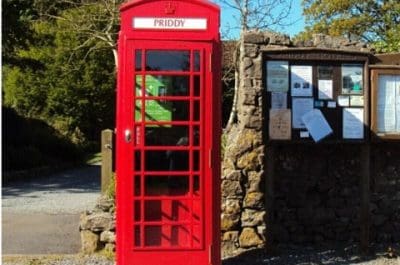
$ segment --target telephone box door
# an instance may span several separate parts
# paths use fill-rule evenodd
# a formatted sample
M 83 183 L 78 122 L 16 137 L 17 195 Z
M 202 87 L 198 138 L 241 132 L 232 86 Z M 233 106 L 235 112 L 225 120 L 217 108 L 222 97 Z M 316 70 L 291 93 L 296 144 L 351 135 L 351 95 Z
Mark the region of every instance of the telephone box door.
M 213 243 L 212 236 L 215 217 L 213 211 L 213 187 L 211 161 L 212 135 L 207 134 L 210 130 L 211 123 L 205 122 L 214 118 L 206 99 L 212 97 L 210 89 L 210 64 L 211 44 L 180 42 L 178 48 L 174 42 L 166 41 L 151 45 L 142 41 L 130 41 L 127 46 L 126 52 L 127 62 L 125 86 L 133 88 L 124 92 L 125 104 L 129 105 L 122 120 L 124 157 L 121 173 L 124 180 L 119 182 L 124 208 L 121 214 L 124 232 L 117 235 L 123 239 L 116 242 L 124 244 L 122 251 L 125 258 L 139 265 L 178 264 L 212 264 L 212 255 Z

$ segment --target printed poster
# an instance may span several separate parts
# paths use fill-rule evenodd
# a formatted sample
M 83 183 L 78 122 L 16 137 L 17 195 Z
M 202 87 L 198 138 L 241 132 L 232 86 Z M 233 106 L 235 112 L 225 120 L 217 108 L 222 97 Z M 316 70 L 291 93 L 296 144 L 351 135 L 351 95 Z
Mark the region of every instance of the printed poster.
M 304 65 L 294 65 L 292 66 L 291 67 L 291 95 L 292 97 L 296 96 L 300 96 L 309 97 L 313 96 L 312 74 L 312 66 Z
M 288 90 L 288 71 L 289 67 L 287 61 L 268 61 L 267 64 L 267 91 L 274 92 L 287 92 Z
M 345 139 L 363 139 L 364 137 L 364 109 L 362 108 L 344 108 L 343 111 L 343 131 L 342 131 L 344 140 Z
M 312 110 L 313 110 L 314 106 L 314 102 L 313 98 L 292 98 L 292 127 L 296 129 L 300 129 L 307 128 L 302 120 L 302 116 Z
M 363 92 L 363 65 L 354 65 L 351 64 L 347 65 L 342 65 L 342 93 L 347 94 L 362 94 Z
M 291 138 L 291 110 L 289 109 L 271 109 L 270 111 L 269 128 L 269 135 L 270 139 L 277 140 L 290 140 Z
M 287 93 L 283 92 L 272 92 L 271 95 L 271 109 L 286 109 L 287 107 Z
M 164 100 L 146 100 L 145 107 L 145 111 L 146 121 L 172 121 L 172 102 Z M 163 76 L 159 76 L 145 75 L 145 90 L 146 96 L 164 96 L 168 94 L 167 89 L 171 89 L 171 85 L 168 78 L 164 78 Z M 139 122 L 141 119 L 141 112 L 142 104 L 141 100 L 137 100 L 135 108 L 135 119 Z M 141 86 L 142 84 L 142 76 L 136 76 L 136 95 L 140 97 L 142 94 Z
M 318 80 L 318 98 L 321 99 L 332 99 L 333 97 L 333 80 Z
M 309 112 L 302 116 L 302 120 L 311 136 L 315 142 L 319 142 L 319 141 L 333 133 L 333 131 L 322 113 L 319 109 L 313 109 L 313 110 Z

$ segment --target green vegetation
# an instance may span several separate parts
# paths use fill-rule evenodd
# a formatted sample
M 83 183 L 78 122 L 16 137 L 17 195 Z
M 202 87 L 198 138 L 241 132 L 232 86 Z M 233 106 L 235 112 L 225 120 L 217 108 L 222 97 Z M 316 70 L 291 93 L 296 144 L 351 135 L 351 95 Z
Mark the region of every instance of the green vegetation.
M 115 106 L 115 75 L 116 71 L 115 50 L 115 40 L 118 29 L 118 17 L 112 14 L 117 14 L 120 1 L 90 1 L 6 0 L 2 2 L 3 12 L 3 43 L 2 50 L 3 66 L 2 70 L 3 80 L 2 85 L 3 105 L 6 109 L 6 115 L 12 115 L 3 128 L 13 124 L 12 117 L 16 118 L 19 127 L 16 136 L 12 128 L 6 128 L 10 133 L 3 137 L 3 143 L 7 143 L 3 150 L 4 170 L 10 170 L 52 165 L 59 159 L 67 161 L 83 158 L 75 154 L 77 147 L 84 152 L 98 151 L 101 129 L 114 128 Z M 108 36 L 106 41 L 100 40 Z M 11 114 L 11 108 L 15 113 Z M 67 145 L 71 150 L 67 151 Z
M 314 33 L 322 33 L 334 36 L 346 36 L 352 39 L 361 39 L 373 45 L 379 52 L 400 52 L 400 2 L 397 0 L 378 1 L 374 0 L 303 0 L 302 3 L 304 9 L 303 12 L 306 17 L 307 26 L 305 31 L 298 38 L 307 39 Z
M 82 154 L 80 150 L 65 137 L 60 134 L 54 129 L 41 120 L 25 118 L 19 115 L 12 109 L 3 107 L 2 111 L 3 125 L 2 130 L 3 153 L 2 160 L 3 170 L 7 171 L 14 170 L 22 170 L 47 166 L 56 166 L 80 162 L 82 158 Z

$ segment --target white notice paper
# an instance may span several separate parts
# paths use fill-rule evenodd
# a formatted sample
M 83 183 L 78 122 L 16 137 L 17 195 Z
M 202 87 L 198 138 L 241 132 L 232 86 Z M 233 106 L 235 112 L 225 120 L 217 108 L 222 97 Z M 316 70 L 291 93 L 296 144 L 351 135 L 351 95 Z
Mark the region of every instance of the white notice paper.
M 313 89 L 312 88 L 312 66 L 304 66 L 294 65 L 292 66 L 291 67 L 291 95 L 294 96 L 312 96 Z
M 318 80 L 318 95 L 319 99 L 332 99 L 333 97 L 333 80 Z
M 343 107 L 347 107 L 349 106 L 349 102 L 350 98 L 349 96 L 339 95 L 338 98 L 338 105 Z
M 313 109 L 314 102 L 313 98 L 292 98 L 292 127 L 297 129 L 306 128 L 305 125 L 302 120 L 302 116 Z
M 344 108 L 343 111 L 343 138 L 346 139 L 363 139 L 364 137 L 364 109 L 362 108 Z
M 286 109 L 287 107 L 287 93 L 285 92 L 272 92 L 271 95 L 271 109 Z
M 329 135 L 333 132 L 332 129 L 319 109 L 313 109 L 313 110 L 309 112 L 302 116 L 302 120 L 312 137 L 315 142 L 318 142 Z
M 267 91 L 274 92 L 287 92 L 288 90 L 288 70 L 289 66 L 287 61 L 268 61 L 267 64 Z
M 380 75 L 379 77 L 377 97 L 377 113 L 378 117 L 377 122 L 377 129 L 379 133 L 391 132 L 395 131 L 396 127 L 396 101 L 395 99 L 396 95 L 396 91 L 395 87 L 396 83 L 394 78 L 390 75 Z

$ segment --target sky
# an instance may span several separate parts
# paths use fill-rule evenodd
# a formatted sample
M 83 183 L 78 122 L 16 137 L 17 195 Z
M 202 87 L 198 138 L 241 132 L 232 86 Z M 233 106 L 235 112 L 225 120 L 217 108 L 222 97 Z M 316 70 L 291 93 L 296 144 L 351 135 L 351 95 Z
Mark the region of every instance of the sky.
M 302 15 L 301 0 L 293 0 L 293 4 L 292 8 L 291 13 L 288 18 L 285 22 L 292 25 L 281 28 L 274 29 L 275 31 L 287 34 L 291 37 L 295 36 L 297 33 L 301 32 L 304 28 L 304 19 Z M 239 17 L 233 11 L 225 7 L 221 7 L 221 30 L 223 39 L 237 39 L 239 35 L 239 29 L 227 31 L 228 25 L 238 25 L 234 17 Z

